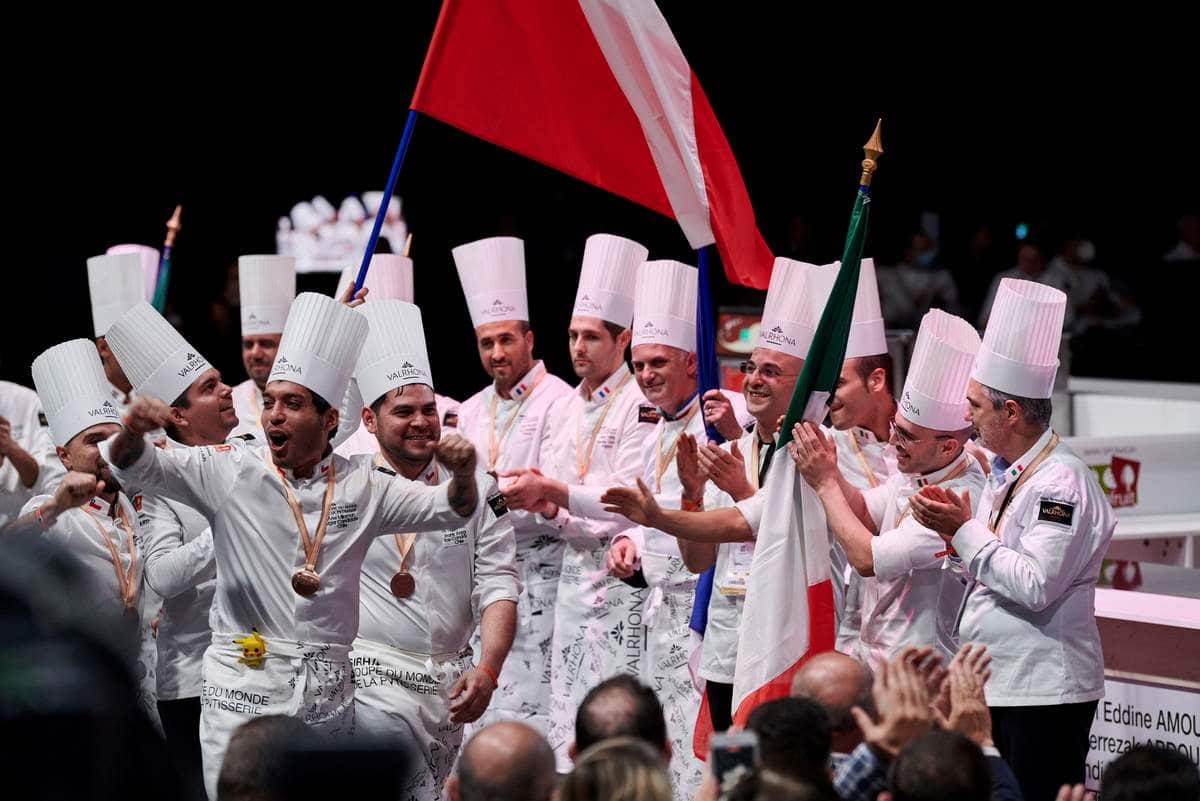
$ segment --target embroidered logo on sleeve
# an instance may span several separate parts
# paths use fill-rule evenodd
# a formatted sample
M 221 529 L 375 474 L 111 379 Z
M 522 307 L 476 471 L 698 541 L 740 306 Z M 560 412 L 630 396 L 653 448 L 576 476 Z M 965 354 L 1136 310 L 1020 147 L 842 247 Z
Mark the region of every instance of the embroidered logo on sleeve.
M 449 410 L 444 414 L 443 421 L 443 426 L 450 428 L 456 428 L 458 423 L 458 412 L 453 410 Z
M 504 497 L 499 491 L 487 497 L 487 503 L 497 518 L 504 515 L 509 511 Z
M 646 423 L 655 424 L 659 421 L 660 415 L 658 408 L 652 405 L 640 405 L 638 409 L 638 423 Z
M 376 470 L 386 475 L 394 477 L 398 474 L 389 468 L 381 466 L 376 466 Z
M 1056 500 L 1044 499 L 1039 502 L 1038 521 L 1047 522 L 1068 526 L 1072 525 L 1075 508 L 1074 504 Z
M 48 419 L 43 411 L 38 411 L 38 417 L 39 425 L 42 427 L 48 427 Z

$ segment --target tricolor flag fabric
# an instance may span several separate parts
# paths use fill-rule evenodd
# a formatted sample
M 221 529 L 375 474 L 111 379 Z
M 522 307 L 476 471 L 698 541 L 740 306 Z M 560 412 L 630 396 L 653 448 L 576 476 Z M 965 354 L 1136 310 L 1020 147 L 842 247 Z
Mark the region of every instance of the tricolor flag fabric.
M 696 78 L 659 9 L 651 0 L 445 0 L 412 103 L 412 109 L 675 219 L 694 250 L 716 243 L 729 281 L 766 290 L 773 258 L 757 227 L 750 201 L 731 149 Z
M 810 656 L 833 648 L 835 640 L 833 599 L 829 554 L 829 537 L 823 509 L 815 494 L 792 467 L 791 459 L 776 459 L 766 479 L 767 502 L 758 532 L 740 631 L 733 694 L 734 722 L 744 725 L 751 711 L 763 702 L 788 695 L 792 677 Z M 825 417 L 828 401 L 840 374 L 851 324 L 869 212 L 869 186 L 860 186 L 851 218 L 840 269 L 818 325 L 779 434 L 781 446 L 790 440 L 792 426 L 801 419 L 819 423 Z

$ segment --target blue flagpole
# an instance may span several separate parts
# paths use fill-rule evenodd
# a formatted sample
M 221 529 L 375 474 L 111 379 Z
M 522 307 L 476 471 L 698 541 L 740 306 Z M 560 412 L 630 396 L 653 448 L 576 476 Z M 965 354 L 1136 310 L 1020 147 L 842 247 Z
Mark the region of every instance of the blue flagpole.
M 697 354 L 698 386 L 701 405 L 705 393 L 719 387 L 719 376 L 715 342 L 715 323 L 708 272 L 708 258 L 712 245 L 697 250 L 698 278 L 697 315 Z M 699 575 L 694 597 L 693 609 L 689 624 L 691 629 L 703 635 L 706 629 L 708 608 L 713 586 L 715 569 L 711 567 Z M 705 423 L 709 442 L 720 443 L 724 440 L 714 426 Z
M 697 250 L 698 275 L 697 318 L 697 353 L 698 385 L 701 401 L 706 392 L 719 388 L 719 376 L 715 342 L 715 321 L 710 289 L 708 258 L 712 245 Z M 709 441 L 719 444 L 725 440 L 713 426 L 706 423 L 706 430 Z
M 419 115 L 416 110 L 410 109 L 401 138 L 382 197 L 368 242 L 357 274 L 352 295 L 358 292 L 363 286 L 372 256 L 375 250 L 387 209 L 394 191 L 398 176 L 405 157 L 416 121 Z

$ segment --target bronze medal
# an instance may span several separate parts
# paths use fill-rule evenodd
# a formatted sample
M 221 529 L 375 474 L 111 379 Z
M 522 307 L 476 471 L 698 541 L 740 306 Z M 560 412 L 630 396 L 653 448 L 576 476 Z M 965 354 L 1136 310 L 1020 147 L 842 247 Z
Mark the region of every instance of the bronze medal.
M 288 504 L 292 511 L 304 551 L 305 562 L 303 567 L 293 573 L 291 583 L 294 591 L 302 597 L 311 597 L 320 589 L 320 577 L 315 568 L 322 543 L 325 536 L 335 488 L 335 467 L 332 461 L 328 467 L 328 473 L 325 477 L 326 482 L 320 518 L 315 537 L 310 540 L 309 533 L 303 517 L 301 507 L 285 478 L 283 472 L 276 467 L 281 486 Z M 270 456 L 264 450 L 263 457 L 270 464 Z
M 294 591 L 298 594 L 305 597 L 311 596 L 317 592 L 320 586 L 320 575 L 313 570 L 306 567 L 296 571 L 293 575 L 291 581 Z
M 390 588 L 392 593 L 398 598 L 407 598 L 413 595 L 415 591 L 415 580 L 411 574 L 403 570 L 393 575 L 390 581 Z

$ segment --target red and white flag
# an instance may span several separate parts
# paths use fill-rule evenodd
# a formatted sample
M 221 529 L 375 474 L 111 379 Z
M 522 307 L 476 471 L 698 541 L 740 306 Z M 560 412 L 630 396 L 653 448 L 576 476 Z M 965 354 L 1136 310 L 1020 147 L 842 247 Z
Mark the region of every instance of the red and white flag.
M 751 711 L 763 702 L 789 696 L 791 679 L 808 658 L 833 648 L 835 640 L 833 599 L 829 553 L 830 544 L 825 514 L 820 501 L 793 467 L 786 453 L 777 456 L 785 462 L 768 471 L 766 490 L 768 499 L 759 528 L 740 630 L 732 702 L 734 723 L 744 725 Z
M 413 109 L 677 220 L 693 250 L 715 242 L 730 281 L 765 290 L 773 259 L 757 227 L 750 201 L 731 149 L 696 78 L 658 7 L 648 0 L 445 0 L 412 103 Z

